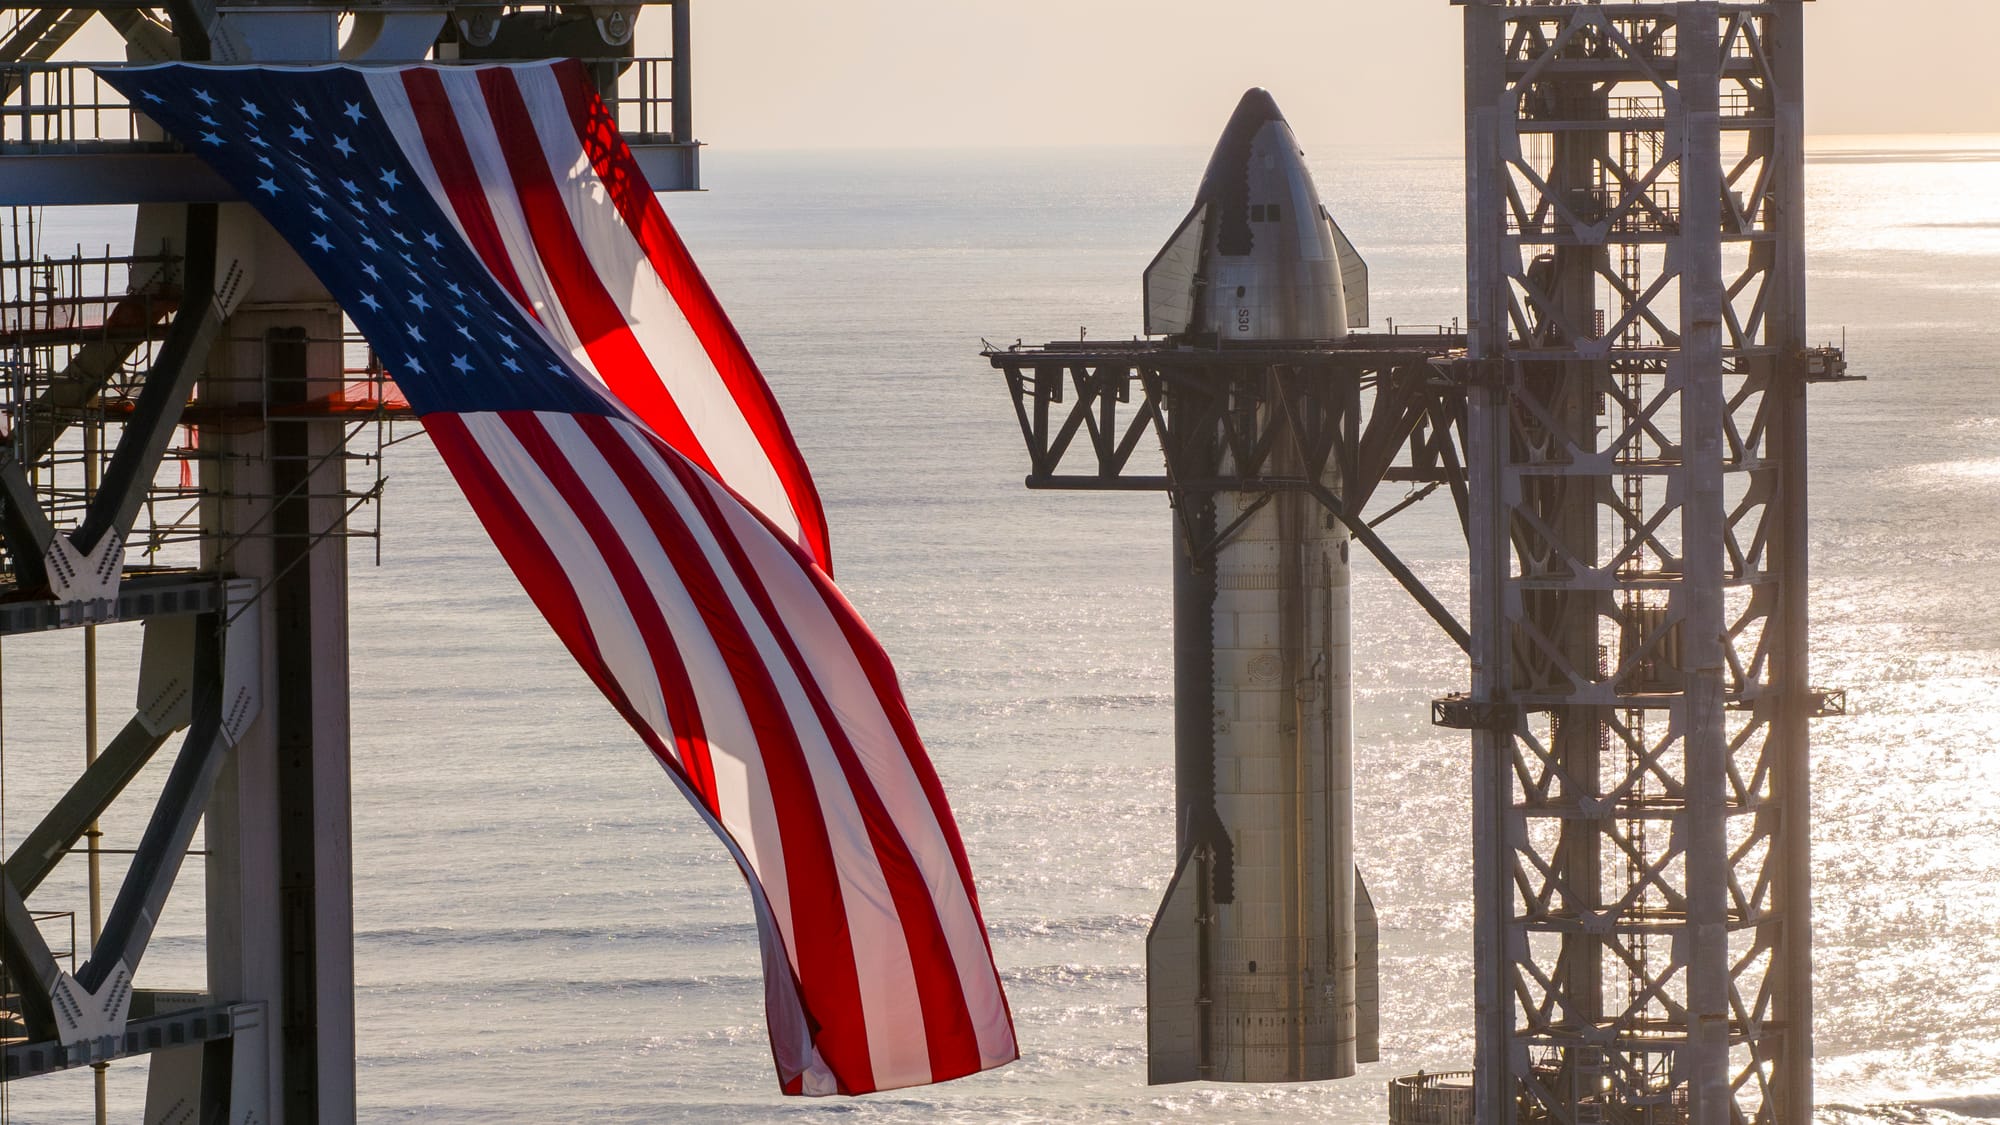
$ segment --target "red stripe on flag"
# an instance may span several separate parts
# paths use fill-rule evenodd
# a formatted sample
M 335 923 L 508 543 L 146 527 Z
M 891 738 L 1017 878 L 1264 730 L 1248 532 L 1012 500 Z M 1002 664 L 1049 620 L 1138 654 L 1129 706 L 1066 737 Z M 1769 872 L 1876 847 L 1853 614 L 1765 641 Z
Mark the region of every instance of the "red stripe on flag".
M 761 522 L 804 567 L 835 620 L 839 622 L 856 657 L 867 675 L 932 805 L 937 820 L 954 855 L 969 896 L 974 885 L 961 838 L 941 786 L 908 709 L 892 661 L 859 613 L 825 572 L 817 569 L 810 555 L 752 505 L 737 496 L 737 503 L 753 518 Z M 736 495 L 726 484 L 710 478 L 706 485 Z
M 901 689 L 893 663 L 862 617 L 827 574 L 813 568 L 810 556 L 753 506 L 739 501 L 744 511 L 764 524 L 781 545 L 791 552 L 810 577 L 866 675 L 907 756 L 911 768 L 924 791 L 941 832 L 951 852 L 991 964 L 991 946 L 963 840 L 934 767 L 925 750 Z M 993 968 L 995 988 L 1007 1013 L 1010 1040 L 1014 1038 L 1011 1006 L 999 982 L 997 966 Z M 729 493 L 727 485 L 710 480 L 706 486 Z
M 501 553 L 554 630 L 600 687 L 611 693 L 617 685 L 602 682 L 595 670 L 604 666 L 582 608 L 562 568 L 536 526 L 490 463 L 457 414 L 438 412 L 420 418 L 445 463 Z
M 838 588 L 823 576 L 815 576 L 815 583 L 835 620 L 841 625 L 848 643 L 867 676 L 901 742 L 912 769 L 926 793 L 934 815 L 952 853 L 976 917 L 979 909 L 971 872 L 962 839 L 934 767 L 928 758 L 901 690 L 894 667 L 882 645 Z M 982 919 L 980 925 L 982 935 L 986 931 Z
M 541 533 L 456 414 L 434 413 L 422 419 L 443 459 L 492 538 L 534 602 L 581 667 L 667 770 L 689 784 L 688 793 L 697 792 L 682 764 L 674 758 L 611 675 L 588 628 L 587 618 L 561 565 Z M 765 972 L 779 976 L 804 1007 L 804 991 L 788 957 L 782 931 L 773 929 L 770 936 L 778 945 L 775 961 L 767 953 Z M 768 905 L 771 901 L 752 869 L 738 865 L 757 896 Z M 802 1077 L 778 1075 L 787 1093 L 802 1093 Z M 727 833 L 718 820 L 708 820 L 715 831 Z
M 581 62 L 565 59 L 550 68 L 563 94 L 579 140 L 627 228 L 675 300 L 779 476 L 801 527 L 801 540 L 822 568 L 831 573 L 830 540 L 821 501 L 802 455 L 768 385 L 744 343 L 657 200 Z
M 438 411 L 420 419 L 443 460 L 495 544 L 535 604 L 587 676 L 642 735 L 651 735 L 611 675 L 588 625 L 588 619 L 564 569 L 535 524 L 457 415 Z M 688 772 L 678 763 L 661 754 L 666 764 L 685 780 Z
M 537 131 L 511 71 L 505 67 L 480 70 L 479 81 L 539 258 L 566 316 L 590 356 L 592 365 L 614 395 L 674 448 L 712 475 L 717 469 L 633 333 L 621 307 L 594 269 L 569 217 L 539 141 Z
M 1011 1058 L 1019 1058 L 1010 1004 L 1002 988 L 963 840 L 935 769 L 924 749 L 900 688 L 894 666 L 872 631 L 834 583 L 823 575 L 812 576 L 833 617 L 839 623 L 854 654 L 867 675 L 905 751 L 911 767 L 925 793 L 956 866 L 993 973 L 994 991 L 999 997 L 1007 1019 L 1009 1040 L 1015 1046 Z
M 689 495 L 806 692 L 860 810 L 878 862 L 891 893 L 915 971 L 933 1083 L 977 1072 L 982 1067 L 977 1037 L 949 945 L 927 879 L 857 753 L 802 652 L 715 499 L 686 463 L 670 458 L 666 462 Z
M 755 644 L 734 612 L 728 595 L 705 553 L 656 481 L 648 480 L 631 494 L 660 536 L 660 541 L 729 668 L 758 745 L 739 751 L 761 755 L 777 812 L 794 933 L 803 1005 L 811 1022 L 834 1033 L 814 1040 L 846 1092 L 862 1092 L 873 1084 L 852 1084 L 855 1077 L 872 1075 L 862 1013 L 860 986 L 837 868 L 808 763 L 781 696 Z M 616 534 L 546 433 L 533 439 L 509 416 L 509 422 L 540 463 L 563 461 L 565 481 L 550 476 L 596 537 Z M 681 460 L 669 451 L 669 464 Z
M 481 181 L 457 123 L 457 117 L 439 74 L 434 69 L 414 67 L 403 70 L 403 81 L 431 163 L 472 248 L 492 274 L 530 317 L 536 315 L 516 272 L 491 210 Z
M 713 811 L 718 808 L 713 770 L 699 707 L 681 653 L 642 572 L 614 525 L 536 415 L 530 412 L 505 412 L 499 416 L 584 526 L 616 585 L 646 646 L 652 670 L 661 686 L 676 747 L 683 749 L 684 775 Z

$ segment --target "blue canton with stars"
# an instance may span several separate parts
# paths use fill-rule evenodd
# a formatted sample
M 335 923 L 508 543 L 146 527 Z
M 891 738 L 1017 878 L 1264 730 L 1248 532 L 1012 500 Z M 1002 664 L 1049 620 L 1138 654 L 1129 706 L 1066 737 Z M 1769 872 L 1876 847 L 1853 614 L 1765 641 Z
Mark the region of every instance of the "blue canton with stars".
M 146 68 L 103 70 L 100 76 L 229 182 L 299 253 L 362 332 L 417 413 L 519 410 L 615 415 L 621 413 L 554 350 L 466 244 L 403 155 L 377 110 L 362 74 L 352 68 L 207 67 L 171 64 Z

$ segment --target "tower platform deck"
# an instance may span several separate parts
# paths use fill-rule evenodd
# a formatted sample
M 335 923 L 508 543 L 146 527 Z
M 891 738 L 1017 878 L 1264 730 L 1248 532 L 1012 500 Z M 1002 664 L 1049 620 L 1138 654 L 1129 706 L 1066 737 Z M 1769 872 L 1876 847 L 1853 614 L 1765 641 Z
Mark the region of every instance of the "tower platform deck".
M 1095 367 L 1113 362 L 1175 371 L 1223 366 L 1258 367 L 1279 364 L 1304 367 L 1334 366 L 1358 369 L 1401 364 L 1416 360 L 1449 360 L 1463 357 L 1466 340 L 1464 333 L 1436 331 L 1430 332 L 1354 333 L 1343 339 L 1236 345 L 1203 344 L 1163 339 L 1053 341 L 1038 345 L 988 346 L 983 352 L 995 368 L 1073 366 Z
M 108 205 L 142 203 L 230 202 L 239 197 L 224 181 L 130 106 L 96 74 L 99 68 L 126 66 L 122 60 L 41 62 L 0 59 L 0 156 L 7 171 L 0 179 L 0 205 Z M 607 71 L 602 92 L 624 138 L 655 191 L 699 190 L 699 142 L 693 139 L 684 111 L 676 112 L 674 58 L 624 56 L 580 61 Z M 466 65 L 507 61 L 493 58 L 433 58 L 430 63 Z

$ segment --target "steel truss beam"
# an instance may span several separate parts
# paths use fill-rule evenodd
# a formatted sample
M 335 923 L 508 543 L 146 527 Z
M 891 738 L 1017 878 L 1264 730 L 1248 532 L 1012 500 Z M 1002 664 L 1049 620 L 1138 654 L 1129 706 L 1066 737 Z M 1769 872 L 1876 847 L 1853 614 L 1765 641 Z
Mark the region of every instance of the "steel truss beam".
M 150 939 L 156 920 L 175 879 L 229 747 L 224 711 L 225 688 L 222 664 L 223 621 L 218 615 L 207 615 L 197 621 L 194 632 L 192 722 L 144 832 L 88 962 L 76 973 L 78 983 L 94 994 L 116 971 L 135 972 Z
M 0 964 L 4 965 L 9 983 L 20 1005 L 20 1015 L 30 1038 L 54 1038 L 58 1026 L 54 998 L 60 983 L 61 969 L 27 906 L 23 895 L 10 878 L 0 874 Z
M 1579 1125 L 1805 1125 L 1812 1115 L 1807 719 L 1834 701 L 1806 680 L 1804 387 L 1815 363 L 1804 342 L 1801 1 L 1513 5 L 1466 0 L 1469 364 L 1466 434 L 1474 644 L 1472 692 L 1438 701 L 1437 719 L 1473 730 L 1478 1121 Z
M 19 996 L 30 1039 L 69 1042 L 112 1034 L 123 1024 L 131 974 L 137 970 L 156 920 L 174 881 L 227 749 L 223 708 L 222 619 L 210 613 L 196 622 L 192 652 L 147 654 L 186 662 L 192 695 L 192 724 L 89 961 L 69 980 L 59 968 L 27 908 L 26 899 L 172 733 L 174 722 L 145 714 L 138 715 L 30 833 L 0 873 L 0 955 Z
M 185 237 L 184 290 L 175 319 L 107 466 L 101 486 L 71 538 L 80 552 L 90 554 L 108 533 L 124 540 L 130 531 L 190 395 L 196 375 L 204 367 L 224 317 L 214 301 L 217 260 L 218 210 L 215 204 L 196 204 L 188 206 Z
M 88 20 L 93 13 L 89 8 L 40 7 L 31 9 L 32 14 L 20 20 L 0 46 L 0 63 L 44 62 L 53 56 Z M 20 84 L 21 71 L 0 71 L 0 102 L 12 96 Z
M 11 449 L 0 450 L 0 532 L 17 589 L 47 593 L 60 603 L 99 599 L 115 593 L 123 567 L 123 548 L 223 320 L 213 298 L 216 263 L 217 207 L 198 203 L 187 208 L 185 287 L 163 345 L 144 381 L 132 416 L 125 422 L 100 486 L 76 528 L 67 532 L 56 530 L 38 504 L 25 467 Z M 110 354 L 85 348 L 91 362 L 65 370 L 62 382 L 28 412 L 35 422 L 27 435 L 30 453 L 38 457 L 53 446 L 63 427 L 60 402 L 85 401 L 99 392 L 115 365 Z
M 0 540 L 4 545 L 17 581 L 25 580 L 30 584 L 40 584 L 45 558 L 53 543 L 56 532 L 38 502 L 33 485 L 21 463 L 0 451 Z
M 171 314 L 177 309 L 181 294 L 177 280 L 168 280 L 164 269 L 142 288 L 124 295 L 105 319 L 100 336 L 78 345 L 60 375 L 33 401 L 19 408 L 16 424 L 21 429 L 19 463 L 36 464 L 53 450 L 72 418 L 85 409 L 143 344 L 171 330 Z M 179 261 L 163 258 L 153 259 L 163 266 L 177 266 Z
M 1449 361 L 1461 340 L 1442 337 L 1358 337 L 1347 346 L 1282 349 L 1188 349 L 1149 344 L 1090 348 L 1079 342 L 1034 349 L 988 350 L 989 361 L 1006 375 L 1032 467 L 1026 485 L 1035 489 L 1161 491 L 1172 494 L 1182 540 L 1197 559 L 1207 559 L 1244 523 L 1247 513 L 1219 527 L 1205 514 L 1207 498 L 1218 492 L 1307 492 L 1349 531 L 1462 648 L 1471 643 L 1468 632 L 1385 542 L 1374 526 L 1405 504 L 1370 523 L 1361 514 L 1380 483 L 1391 480 L 1448 487 L 1464 517 L 1462 366 Z M 1165 474 L 1133 473 L 1133 457 L 1150 436 L 1162 452 Z M 1338 495 L 1320 483 L 1335 469 L 1343 485 Z M 1072 460 L 1088 460 L 1087 471 L 1064 472 Z
M 152 729 L 142 717 L 133 717 L 6 861 L 4 872 L 9 885 L 23 895 L 31 895 L 147 763 L 173 731 Z
M 229 617 L 219 610 L 148 632 L 140 680 L 142 700 L 138 714 L 33 830 L 0 872 L 0 951 L 24 1019 L 27 1043 L 7 1052 L 5 1080 L 143 1050 L 157 1041 L 173 1047 L 233 1033 L 234 1015 L 190 1041 L 178 1015 L 139 1035 L 127 1021 L 135 995 L 131 984 L 225 760 L 260 708 L 259 619 L 247 583 L 237 583 L 229 600 Z M 176 728 L 189 727 L 88 962 L 73 977 L 58 966 L 25 901 Z
M 214 612 L 222 603 L 222 584 L 214 578 L 192 573 L 130 575 L 121 582 L 115 596 L 83 602 L 62 603 L 50 599 L 0 603 L 0 636 L 62 629 L 88 625 Z
M 12 1081 L 137 1055 L 215 1042 L 262 1028 L 265 1013 L 262 1004 L 214 1004 L 131 1018 L 120 1034 L 84 1044 L 65 1044 L 48 1040 L 8 1043 L 0 1053 L 0 1081 Z M 142 991 L 134 996 L 135 1007 L 150 995 Z

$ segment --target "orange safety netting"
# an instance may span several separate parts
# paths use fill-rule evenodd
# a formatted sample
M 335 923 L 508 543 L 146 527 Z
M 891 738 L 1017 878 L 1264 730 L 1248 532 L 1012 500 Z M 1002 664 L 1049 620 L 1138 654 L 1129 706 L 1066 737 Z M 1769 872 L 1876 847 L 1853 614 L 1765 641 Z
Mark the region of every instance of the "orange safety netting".
M 296 405 L 272 408 L 270 414 L 282 416 L 304 416 L 370 414 L 384 411 L 405 416 L 413 416 L 409 402 L 392 378 L 350 380 L 337 392 Z

